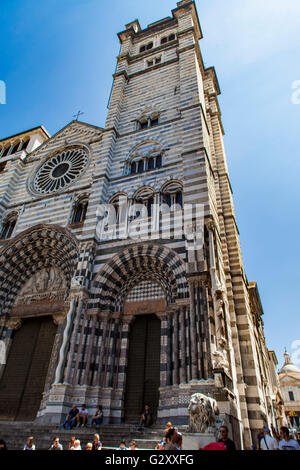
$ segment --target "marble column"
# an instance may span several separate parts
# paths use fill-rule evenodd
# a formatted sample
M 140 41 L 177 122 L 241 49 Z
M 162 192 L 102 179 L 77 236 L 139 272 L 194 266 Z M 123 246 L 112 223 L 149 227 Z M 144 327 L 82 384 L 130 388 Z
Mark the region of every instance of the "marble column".
M 70 307 L 67 315 L 65 329 L 64 327 L 63 339 L 59 354 L 59 359 L 58 364 L 56 369 L 54 383 L 58 383 L 62 382 L 63 378 L 63 369 L 66 361 L 67 355 L 67 347 L 70 339 L 72 322 L 75 310 L 76 310 L 76 302 L 73 298 L 70 303 Z
M 160 313 L 162 314 L 157 314 L 161 321 L 161 341 L 160 364 L 160 386 L 163 387 L 167 385 L 168 377 L 167 369 L 168 367 L 168 315 L 165 313 Z
M 196 336 L 197 332 L 196 323 L 195 300 L 195 287 L 194 282 L 190 282 L 190 292 L 191 296 L 190 305 L 190 331 L 191 353 L 191 379 L 198 379 L 198 357 Z
M 180 307 L 179 321 L 180 325 L 180 371 L 179 369 L 180 377 L 180 383 L 186 383 L 187 381 L 187 372 L 186 351 L 186 332 L 185 311 L 185 307 Z
M 172 382 L 174 384 L 178 384 L 179 382 L 179 324 L 178 326 L 179 315 L 178 310 L 175 310 L 172 320 L 173 327 L 172 342 L 173 345 L 172 350 L 172 363 L 173 361 Z

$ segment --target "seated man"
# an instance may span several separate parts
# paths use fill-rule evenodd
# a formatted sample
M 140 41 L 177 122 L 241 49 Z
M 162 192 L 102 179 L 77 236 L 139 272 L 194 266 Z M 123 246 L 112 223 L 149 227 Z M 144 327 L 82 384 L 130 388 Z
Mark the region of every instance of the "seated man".
M 103 406 L 99 405 L 95 414 L 92 418 L 91 425 L 95 425 L 94 424 L 97 426 L 101 425 L 103 421 L 103 414 L 102 407 Z
M 152 413 L 148 404 L 147 405 L 146 403 L 145 408 L 141 416 L 140 425 L 144 427 L 149 427 L 153 424 L 153 420 Z
M 85 404 L 83 404 L 77 415 L 76 419 L 77 421 L 77 425 L 80 426 L 85 426 L 87 425 L 88 417 L 88 409 L 87 409 Z
M 64 423 L 63 422 L 63 427 L 65 430 L 67 425 L 67 429 L 70 430 L 77 424 L 76 418 L 79 412 L 79 410 L 75 404 L 74 404 L 66 417 Z

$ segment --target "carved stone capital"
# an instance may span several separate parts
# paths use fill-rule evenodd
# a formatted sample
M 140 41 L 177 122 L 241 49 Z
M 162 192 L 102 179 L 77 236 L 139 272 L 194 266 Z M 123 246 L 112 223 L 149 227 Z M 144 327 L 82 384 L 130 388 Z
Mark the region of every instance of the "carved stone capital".
M 216 227 L 216 223 L 215 223 L 214 219 L 210 218 L 211 219 L 207 219 L 207 222 L 206 220 L 205 225 L 208 231 L 214 232 Z
M 162 321 L 167 321 L 169 316 L 167 312 L 166 314 L 165 310 L 164 312 L 156 312 L 156 316 Z
M 64 320 L 65 320 L 66 314 L 64 313 L 60 313 L 52 315 L 53 320 L 55 325 L 59 325 L 63 324 Z
M 8 329 L 14 330 L 18 330 L 22 325 L 22 319 L 20 318 L 10 318 L 9 320 L 8 318 L 7 325 Z

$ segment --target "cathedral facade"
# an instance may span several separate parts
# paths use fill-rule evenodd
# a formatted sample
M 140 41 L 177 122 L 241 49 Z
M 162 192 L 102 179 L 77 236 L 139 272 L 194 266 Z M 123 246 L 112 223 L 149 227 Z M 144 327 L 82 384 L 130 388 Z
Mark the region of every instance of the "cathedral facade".
M 218 97 L 220 90 L 215 69 L 204 65 L 199 45 L 202 33 L 194 1 L 179 1 L 171 16 L 142 28 L 136 19 L 118 34 L 121 46 L 116 68 L 105 127 L 99 127 L 74 120 L 51 137 L 42 126 L 0 141 L 0 323 L 0 333 L 6 349 L 6 363 L 1 366 L 0 391 L 0 419 L 59 424 L 73 403 L 85 403 L 91 412 L 102 404 L 106 423 L 136 422 L 145 403 L 149 403 L 158 423 L 171 419 L 173 423 L 186 424 L 188 420 L 187 406 L 192 393 L 199 392 L 216 398 L 224 421 L 240 447 L 249 448 L 261 425 L 276 423 L 276 405 L 273 395 L 271 376 L 272 366 L 263 333 L 262 308 L 256 283 L 248 281 L 244 270 L 223 141 L 223 132 Z

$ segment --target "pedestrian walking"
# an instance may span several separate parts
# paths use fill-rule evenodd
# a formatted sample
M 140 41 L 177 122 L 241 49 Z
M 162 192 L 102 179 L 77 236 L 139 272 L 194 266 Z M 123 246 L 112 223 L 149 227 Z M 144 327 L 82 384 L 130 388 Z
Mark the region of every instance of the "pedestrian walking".
M 281 439 L 279 442 L 279 450 L 300 450 L 300 447 L 297 441 L 292 438 L 289 433 L 289 429 L 288 428 L 284 426 L 280 428 L 280 435 Z
M 261 440 L 260 443 L 260 450 L 278 450 L 278 445 L 276 441 L 272 436 L 271 438 L 271 433 L 269 428 L 266 427 L 262 430 L 264 431 L 264 435 Z

